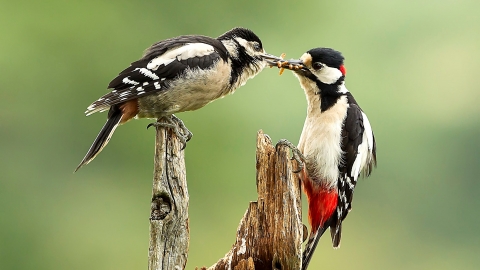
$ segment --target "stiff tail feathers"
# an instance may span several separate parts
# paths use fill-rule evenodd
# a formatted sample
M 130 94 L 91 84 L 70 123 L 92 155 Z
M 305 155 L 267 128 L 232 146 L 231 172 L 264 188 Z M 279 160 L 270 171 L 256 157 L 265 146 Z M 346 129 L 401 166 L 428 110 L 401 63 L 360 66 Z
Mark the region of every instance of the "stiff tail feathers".
M 303 252 L 302 259 L 302 270 L 306 270 L 315 250 L 320 239 L 328 226 L 326 226 L 326 228 L 318 228 L 315 233 L 310 233 L 310 235 L 307 243 Z
M 342 228 L 342 223 L 343 222 L 339 221 L 336 227 L 330 227 L 331 236 L 333 248 L 336 249 L 340 248 L 340 244 Z
M 115 110 L 109 117 L 109 118 L 99 133 L 85 156 L 81 162 L 74 171 L 76 172 L 83 166 L 87 164 L 93 160 L 102 150 L 106 146 L 122 118 L 122 112 L 119 110 Z

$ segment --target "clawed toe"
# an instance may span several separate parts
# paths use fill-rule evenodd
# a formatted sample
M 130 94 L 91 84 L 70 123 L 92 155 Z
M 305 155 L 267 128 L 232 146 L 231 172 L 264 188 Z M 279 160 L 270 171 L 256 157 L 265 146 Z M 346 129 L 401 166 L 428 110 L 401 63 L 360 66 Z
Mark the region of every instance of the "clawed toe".
M 147 125 L 147 129 L 153 126 L 156 127 L 163 127 L 172 129 L 180 141 L 183 145 L 181 149 L 182 150 L 186 148 L 186 143 L 192 138 L 193 134 L 190 132 L 181 119 L 178 118 L 174 115 L 170 115 L 172 116 L 168 116 L 161 118 L 166 120 L 168 122 L 154 122 Z
M 285 139 L 281 139 L 276 145 L 277 149 L 280 146 L 286 146 L 290 148 L 292 152 L 292 156 L 291 160 L 296 160 L 296 161 L 298 165 L 298 169 L 294 171 L 294 173 L 298 173 L 298 172 L 302 171 L 302 170 L 304 166 L 305 158 L 304 156 L 297 147 L 287 140 Z

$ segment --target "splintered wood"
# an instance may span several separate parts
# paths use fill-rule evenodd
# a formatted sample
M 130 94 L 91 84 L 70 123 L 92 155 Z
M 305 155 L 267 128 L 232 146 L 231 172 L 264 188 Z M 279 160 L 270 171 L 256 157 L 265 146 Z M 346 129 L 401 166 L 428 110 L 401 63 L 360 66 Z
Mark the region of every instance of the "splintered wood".
M 283 145 L 275 149 L 270 138 L 259 130 L 257 138 L 256 168 L 258 173 L 256 178 L 258 197 L 257 202 L 251 202 L 237 230 L 236 240 L 231 250 L 215 264 L 207 269 L 256 270 L 271 269 L 294 270 L 300 269 L 301 263 L 301 246 L 303 237 L 303 225 L 301 221 L 301 198 L 300 181 L 294 172 L 296 168 L 289 157 L 289 149 Z

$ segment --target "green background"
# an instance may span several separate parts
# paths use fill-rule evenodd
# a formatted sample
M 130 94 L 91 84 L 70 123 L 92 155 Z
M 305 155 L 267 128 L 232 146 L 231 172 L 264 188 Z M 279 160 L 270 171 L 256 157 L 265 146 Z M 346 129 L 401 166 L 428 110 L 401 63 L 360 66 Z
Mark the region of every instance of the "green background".
M 377 139 L 378 165 L 371 178 L 360 181 L 355 193 L 354 208 L 345 223 L 341 249 L 333 251 L 328 235 L 322 239 L 311 263 L 312 269 L 478 269 L 480 261 L 479 207 L 480 179 L 480 106 L 480 30 L 479 1 L 224 1 L 0 1 L 0 269 L 147 269 L 148 224 L 153 164 L 154 130 L 144 130 L 150 120 L 137 120 L 119 128 L 109 145 L 93 162 L 76 173 L 72 173 L 105 121 L 106 113 L 85 117 L 83 113 L 89 104 L 105 93 L 107 83 L 131 62 L 139 58 L 146 47 L 159 40 L 184 34 L 219 35 L 236 26 L 250 27 L 261 37 L 267 52 L 278 55 L 284 52 L 288 58 L 298 57 L 310 48 L 324 46 L 341 50 L 346 58 L 347 86 L 368 115 Z M 189 186 L 191 242 L 187 268 L 212 265 L 229 250 L 234 241 L 237 226 L 250 201 L 256 199 L 255 176 L 255 140 L 257 130 L 262 129 L 276 141 L 284 137 L 297 144 L 305 116 L 306 101 L 295 77 L 287 71 L 280 77 L 276 69 L 267 69 L 231 96 L 215 102 L 198 111 L 178 114 L 194 134 L 186 150 L 187 177 Z

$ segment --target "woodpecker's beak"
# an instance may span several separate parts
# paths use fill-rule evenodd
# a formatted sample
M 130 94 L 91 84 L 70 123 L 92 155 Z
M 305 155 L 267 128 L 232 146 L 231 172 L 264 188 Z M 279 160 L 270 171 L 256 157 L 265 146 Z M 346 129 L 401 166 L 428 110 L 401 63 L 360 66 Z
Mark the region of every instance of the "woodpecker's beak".
M 277 63 L 284 60 L 280 57 L 277 57 L 277 56 L 266 53 L 265 53 L 260 56 L 264 59 L 262 60 L 266 61 L 269 65 L 270 66 L 275 66 L 279 65 Z
M 288 69 L 294 71 L 298 71 L 303 69 L 307 70 L 302 60 L 298 59 L 291 59 L 289 60 L 283 60 L 278 64 L 276 65 L 280 68 L 283 68 Z
M 302 60 L 298 59 L 290 59 L 292 60 L 288 60 L 286 64 L 282 64 L 284 65 L 283 68 L 289 69 L 301 76 L 310 77 L 310 75 L 312 75 L 311 71 L 309 70 L 303 62 Z
M 294 72 L 305 76 L 306 74 L 310 73 L 310 72 L 303 62 L 303 61 L 299 59 L 295 59 L 285 60 L 282 59 L 274 62 L 266 62 L 269 63 L 270 67 L 277 66 L 280 70 L 280 75 L 283 73 L 284 69 L 288 69 L 293 71 Z

